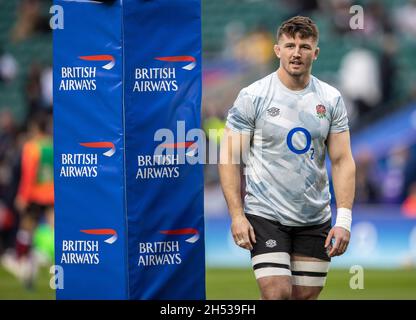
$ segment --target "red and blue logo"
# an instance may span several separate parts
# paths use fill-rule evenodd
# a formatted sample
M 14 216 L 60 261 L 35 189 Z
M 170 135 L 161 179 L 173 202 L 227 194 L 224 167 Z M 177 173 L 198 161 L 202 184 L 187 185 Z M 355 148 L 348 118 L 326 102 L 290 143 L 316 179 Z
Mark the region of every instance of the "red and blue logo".
M 86 56 L 79 56 L 79 59 L 86 61 L 100 61 L 109 62 L 101 67 L 107 70 L 108 70 L 112 69 L 115 65 L 115 58 L 111 55 L 90 55 Z
M 194 69 L 196 65 L 196 60 L 194 57 L 190 56 L 168 56 L 164 57 L 159 57 L 153 58 L 156 60 L 170 62 L 191 62 L 181 68 L 189 71 Z
M 85 143 L 80 143 L 80 145 L 85 147 L 92 148 L 97 148 L 110 149 L 102 154 L 110 158 L 115 152 L 115 147 L 114 143 L 110 142 L 83 142 Z
M 103 241 L 109 244 L 113 244 L 118 238 L 117 232 L 113 229 L 82 229 L 84 230 L 80 230 L 80 232 L 91 235 L 108 235 L 112 236 L 110 237 Z
M 159 233 L 167 235 L 192 235 L 191 237 L 185 240 L 186 242 L 190 243 L 194 243 L 199 240 L 200 237 L 199 234 L 198 230 L 194 228 L 182 228 L 184 229 L 166 230 L 159 231 Z

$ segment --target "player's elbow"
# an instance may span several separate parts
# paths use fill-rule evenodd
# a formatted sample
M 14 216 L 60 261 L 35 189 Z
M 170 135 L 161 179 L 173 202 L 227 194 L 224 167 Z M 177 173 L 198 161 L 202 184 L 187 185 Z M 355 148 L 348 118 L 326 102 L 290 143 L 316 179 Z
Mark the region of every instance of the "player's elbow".
M 356 167 L 355 162 L 351 154 L 349 154 L 346 158 L 345 160 L 344 158 L 344 163 L 343 167 L 344 167 L 349 171 L 350 175 L 354 176 L 355 178 L 356 171 Z
M 339 168 L 343 170 L 347 170 L 350 171 L 355 174 L 356 167 L 355 166 L 355 162 L 351 154 L 352 153 L 347 153 L 343 154 L 340 154 L 339 156 L 331 158 L 331 164 L 333 168 Z

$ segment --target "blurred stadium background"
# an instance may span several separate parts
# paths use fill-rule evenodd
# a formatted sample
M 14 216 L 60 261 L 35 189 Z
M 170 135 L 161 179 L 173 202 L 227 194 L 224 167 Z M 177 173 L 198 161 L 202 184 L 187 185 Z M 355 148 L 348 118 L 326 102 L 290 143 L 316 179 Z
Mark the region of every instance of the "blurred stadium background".
M 285 19 L 298 14 L 311 16 L 320 28 L 320 56 L 313 66 L 313 75 L 339 88 L 348 106 L 354 156 L 357 167 L 357 188 L 351 244 L 346 254 L 333 260 L 322 299 L 416 299 L 416 62 L 416 0 L 353 1 L 341 0 L 202 0 L 203 60 L 203 112 L 202 125 L 209 139 L 218 142 L 219 136 L 208 136 L 208 129 L 223 129 L 227 112 L 241 88 L 275 70 L 278 65 L 272 50 L 276 28 Z M 0 299 L 54 299 L 54 293 L 49 287 L 48 266 L 52 264 L 53 250 L 53 215 L 48 215 L 36 229 L 33 238 L 24 231 L 24 220 L 18 212 L 15 199 L 20 182 L 21 149 L 32 134 L 30 123 L 38 119 L 37 114 L 50 121 L 53 107 L 52 98 L 52 33 L 49 26 L 51 0 L 0 0 L 0 294 Z M 207 270 L 207 298 L 212 299 L 258 299 L 258 290 L 250 268 L 249 253 L 234 246 L 229 231 L 229 219 L 219 184 L 216 165 L 205 165 L 205 203 Z M 350 30 L 350 7 L 356 4 L 364 6 L 364 30 Z M 355 265 L 364 267 L 364 290 L 352 290 L 349 285 L 351 275 L 348 270 Z M 34 262 L 39 266 L 37 274 L 32 273 Z

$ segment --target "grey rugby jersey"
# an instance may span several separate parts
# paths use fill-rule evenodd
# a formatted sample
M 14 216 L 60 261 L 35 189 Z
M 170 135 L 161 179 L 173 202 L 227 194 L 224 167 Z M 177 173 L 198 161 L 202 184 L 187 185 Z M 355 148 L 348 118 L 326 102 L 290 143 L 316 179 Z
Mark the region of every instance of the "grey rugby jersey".
M 251 135 L 251 145 L 246 167 L 246 196 L 244 202 L 244 212 L 279 221 L 282 225 L 293 226 L 315 225 L 326 222 L 331 216 L 328 176 L 325 165 L 326 141 L 328 134 L 348 130 L 347 112 L 342 98 L 338 90 L 313 76 L 306 88 L 300 91 L 293 91 L 284 86 L 275 72 L 241 90 L 233 106 L 228 112 L 227 127 L 233 130 Z

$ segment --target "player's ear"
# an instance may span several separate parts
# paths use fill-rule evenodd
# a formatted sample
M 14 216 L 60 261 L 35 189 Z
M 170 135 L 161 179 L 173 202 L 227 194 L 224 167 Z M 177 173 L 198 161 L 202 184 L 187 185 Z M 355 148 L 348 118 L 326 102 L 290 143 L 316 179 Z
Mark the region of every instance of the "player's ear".
M 319 46 L 318 48 L 317 46 L 315 50 L 314 60 L 317 60 L 320 50 Z
M 280 46 L 279 44 L 275 44 L 273 48 L 275 53 L 278 59 L 279 58 L 280 60 Z

